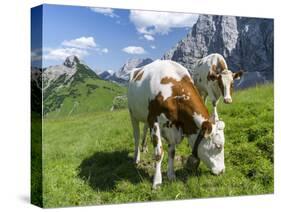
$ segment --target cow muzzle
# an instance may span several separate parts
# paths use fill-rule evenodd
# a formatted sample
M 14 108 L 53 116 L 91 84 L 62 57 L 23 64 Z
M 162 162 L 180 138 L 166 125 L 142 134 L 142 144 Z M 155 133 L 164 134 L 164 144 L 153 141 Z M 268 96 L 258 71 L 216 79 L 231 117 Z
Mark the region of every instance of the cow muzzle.
M 223 174 L 225 172 L 225 168 L 221 168 L 223 169 L 213 169 L 211 170 L 212 174 L 217 176 Z
M 224 103 L 228 104 L 232 103 L 232 99 L 230 98 L 224 98 Z

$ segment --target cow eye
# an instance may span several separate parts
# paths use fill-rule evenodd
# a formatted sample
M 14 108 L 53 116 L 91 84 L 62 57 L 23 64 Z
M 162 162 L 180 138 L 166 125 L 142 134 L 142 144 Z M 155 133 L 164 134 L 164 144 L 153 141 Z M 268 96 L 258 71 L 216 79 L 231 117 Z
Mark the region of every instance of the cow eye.
M 222 144 L 217 144 L 216 142 L 215 147 L 219 150 L 221 150 L 223 146 Z
M 214 138 L 214 145 L 217 150 L 222 150 L 223 146 L 223 143 L 221 142 L 221 138 L 219 134 L 216 134 Z

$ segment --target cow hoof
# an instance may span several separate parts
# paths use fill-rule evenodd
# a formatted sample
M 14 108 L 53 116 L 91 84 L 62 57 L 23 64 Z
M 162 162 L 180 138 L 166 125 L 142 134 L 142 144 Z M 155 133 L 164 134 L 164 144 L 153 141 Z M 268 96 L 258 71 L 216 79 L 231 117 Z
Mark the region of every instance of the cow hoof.
M 167 176 L 170 181 L 175 181 L 176 180 L 176 176 L 175 173 L 168 173 Z
M 137 165 L 140 163 L 140 159 L 134 159 L 134 164 Z
M 187 170 L 190 171 L 196 171 L 200 163 L 200 160 L 192 155 L 190 156 L 189 156 L 187 160 L 187 165 L 186 163 L 187 167 Z
M 161 187 L 161 183 L 156 183 L 158 184 L 153 184 L 152 189 L 155 190 L 162 188 Z

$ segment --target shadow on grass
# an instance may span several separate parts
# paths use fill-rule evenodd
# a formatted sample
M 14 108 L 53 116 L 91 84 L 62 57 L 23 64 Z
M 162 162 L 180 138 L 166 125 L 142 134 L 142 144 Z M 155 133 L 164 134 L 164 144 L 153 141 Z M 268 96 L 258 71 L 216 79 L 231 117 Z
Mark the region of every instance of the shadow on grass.
M 134 184 L 137 184 L 141 182 L 146 179 L 150 180 L 148 173 L 143 169 L 135 166 L 131 157 L 127 156 L 129 152 L 124 150 L 125 151 L 105 152 L 99 152 L 95 153 L 90 157 L 83 160 L 79 167 L 79 172 L 78 176 L 88 183 L 95 190 L 99 190 L 106 191 L 114 189 L 117 181 L 128 181 Z

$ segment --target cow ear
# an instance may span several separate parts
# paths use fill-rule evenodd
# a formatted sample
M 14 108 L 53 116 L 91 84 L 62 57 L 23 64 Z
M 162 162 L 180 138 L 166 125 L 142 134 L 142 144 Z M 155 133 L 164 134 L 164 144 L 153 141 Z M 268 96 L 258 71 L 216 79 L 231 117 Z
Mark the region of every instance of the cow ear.
M 206 138 L 210 136 L 212 132 L 212 123 L 209 121 L 204 121 L 201 126 L 201 131 L 204 137 Z
M 235 80 L 239 80 L 242 75 L 243 75 L 243 71 L 238 71 L 240 72 L 233 73 L 233 79 Z
M 212 80 L 213 81 L 218 80 L 219 76 L 219 75 L 215 73 L 213 71 L 209 72 L 209 73 L 207 77 L 208 80 Z

